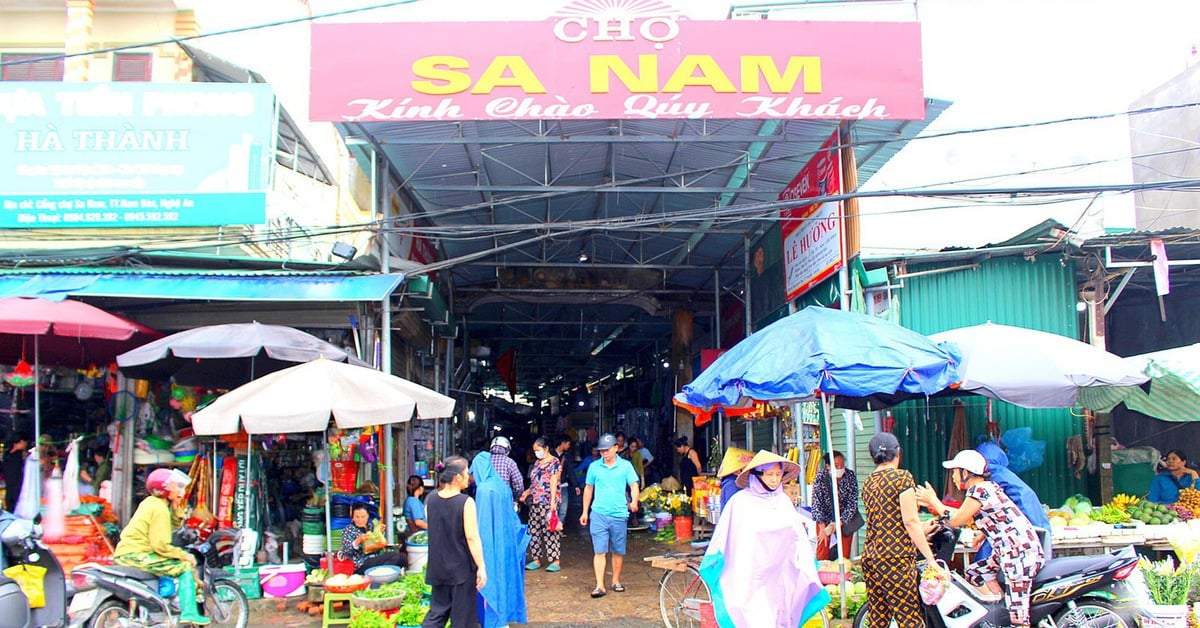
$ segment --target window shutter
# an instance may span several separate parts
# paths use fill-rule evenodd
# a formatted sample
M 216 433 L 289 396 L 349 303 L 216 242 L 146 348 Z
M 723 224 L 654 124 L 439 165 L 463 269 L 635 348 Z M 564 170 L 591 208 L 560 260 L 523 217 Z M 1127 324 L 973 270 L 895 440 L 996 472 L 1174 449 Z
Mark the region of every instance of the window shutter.
M 62 58 L 44 59 L 56 53 L 48 52 L 37 54 L 6 54 L 0 55 L 0 62 L 4 63 L 0 80 L 9 81 L 62 81 L 64 72 L 64 63 Z M 43 60 L 7 65 L 8 63 L 25 61 L 33 59 L 41 59 Z
M 146 82 L 151 81 L 152 55 L 147 53 L 115 53 L 113 63 L 113 81 L 120 82 Z

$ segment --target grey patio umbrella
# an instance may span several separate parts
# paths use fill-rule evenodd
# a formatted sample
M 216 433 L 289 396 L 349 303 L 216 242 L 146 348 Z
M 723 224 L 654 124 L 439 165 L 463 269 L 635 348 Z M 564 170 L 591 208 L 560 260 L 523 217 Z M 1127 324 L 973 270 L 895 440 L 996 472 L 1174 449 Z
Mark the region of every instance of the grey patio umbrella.
M 342 348 L 295 328 L 251 322 L 200 327 L 176 333 L 118 355 L 117 362 L 119 369 L 126 377 L 162 381 L 173 379 L 179 385 L 231 389 L 273 372 L 318 358 L 364 366 L 368 365 Z

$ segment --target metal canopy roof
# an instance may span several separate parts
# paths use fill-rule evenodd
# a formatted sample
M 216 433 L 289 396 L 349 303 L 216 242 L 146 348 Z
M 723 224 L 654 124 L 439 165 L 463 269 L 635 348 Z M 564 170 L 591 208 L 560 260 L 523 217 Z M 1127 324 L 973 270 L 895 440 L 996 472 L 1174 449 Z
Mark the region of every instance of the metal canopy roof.
M 543 397 L 610 375 L 623 366 L 655 364 L 670 343 L 672 310 L 692 310 L 697 324 L 695 349 L 709 346 L 716 295 L 739 294 L 743 280 L 747 238 L 753 240 L 778 217 L 777 196 L 837 127 L 837 121 L 700 119 L 694 120 L 478 121 L 456 122 L 374 122 L 341 125 L 345 136 L 364 140 L 386 159 L 394 180 L 400 181 L 417 208 L 419 220 L 401 224 L 397 230 L 431 237 L 447 260 L 426 270 L 436 271 L 471 342 L 488 346 L 496 357 L 511 347 L 516 350 L 519 388 L 536 393 L 544 383 Z M 862 184 L 950 105 L 946 101 L 928 100 L 925 121 L 855 122 L 850 126 Z M 503 387 L 493 369 L 487 386 Z M 474 386 L 477 382 L 455 382 L 456 386 Z

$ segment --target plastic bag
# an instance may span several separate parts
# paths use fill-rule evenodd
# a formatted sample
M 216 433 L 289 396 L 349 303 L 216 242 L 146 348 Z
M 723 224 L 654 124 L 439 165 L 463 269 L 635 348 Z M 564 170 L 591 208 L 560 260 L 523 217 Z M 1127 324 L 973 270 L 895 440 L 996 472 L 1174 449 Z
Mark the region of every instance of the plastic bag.
M 41 471 L 37 455 L 32 453 L 25 459 L 24 475 L 18 500 L 13 512 L 20 518 L 32 520 L 38 513 L 39 509 L 37 495 L 39 483 L 41 479 Z
M 9 567 L 3 570 L 3 574 L 16 582 L 26 597 L 30 608 L 41 608 L 45 606 L 45 599 L 44 578 L 47 568 L 35 565 L 22 564 Z
M 561 532 L 563 527 L 561 522 L 557 514 L 557 510 L 551 510 L 549 517 L 548 530 L 551 532 Z
M 923 602 L 927 605 L 935 605 L 947 591 L 950 584 L 950 576 L 945 564 L 939 560 L 938 564 L 929 564 L 922 572 L 920 576 L 919 591 Z
M 1046 441 L 1032 440 L 1032 427 L 1022 427 L 1005 431 L 1001 438 L 1001 442 L 1006 448 L 1009 461 L 1008 468 L 1015 473 L 1019 473 L 1042 466 L 1044 460 L 1044 454 L 1046 447 Z

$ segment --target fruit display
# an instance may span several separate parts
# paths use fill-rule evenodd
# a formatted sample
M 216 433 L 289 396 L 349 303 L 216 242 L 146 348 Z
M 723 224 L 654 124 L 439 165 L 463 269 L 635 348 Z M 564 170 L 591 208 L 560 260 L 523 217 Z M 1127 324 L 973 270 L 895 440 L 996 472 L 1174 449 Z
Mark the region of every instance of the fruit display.
M 1123 493 L 1115 496 L 1112 500 L 1109 505 L 1122 511 L 1128 511 L 1128 508 L 1137 504 L 1141 501 L 1138 497 L 1128 495 Z
M 1150 525 L 1159 525 L 1173 523 L 1178 517 L 1178 513 L 1173 509 L 1165 505 L 1147 501 L 1143 501 L 1129 507 L 1127 513 L 1134 519 Z
M 1200 512 L 1200 491 L 1192 488 L 1181 489 L 1176 504 L 1190 511 L 1194 515 Z

